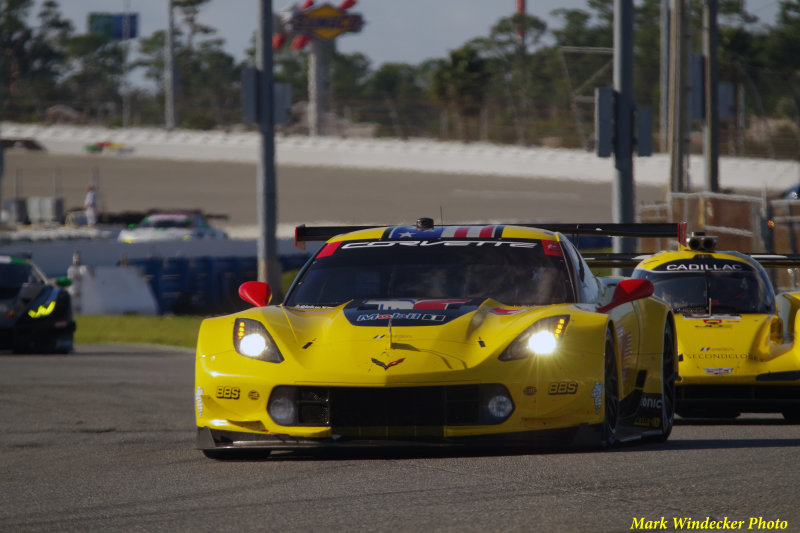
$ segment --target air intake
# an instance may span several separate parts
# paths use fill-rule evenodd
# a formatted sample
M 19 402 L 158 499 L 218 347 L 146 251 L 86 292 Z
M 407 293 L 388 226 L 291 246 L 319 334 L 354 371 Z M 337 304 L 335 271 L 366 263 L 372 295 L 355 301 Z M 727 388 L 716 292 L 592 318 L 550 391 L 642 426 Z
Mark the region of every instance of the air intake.
M 687 245 L 691 250 L 701 252 L 713 252 L 717 245 L 718 237 L 714 236 L 707 236 L 702 232 L 693 232 L 687 240 Z
M 416 227 L 421 230 L 432 230 L 434 227 L 434 222 L 432 218 L 422 217 L 417 219 L 416 223 Z

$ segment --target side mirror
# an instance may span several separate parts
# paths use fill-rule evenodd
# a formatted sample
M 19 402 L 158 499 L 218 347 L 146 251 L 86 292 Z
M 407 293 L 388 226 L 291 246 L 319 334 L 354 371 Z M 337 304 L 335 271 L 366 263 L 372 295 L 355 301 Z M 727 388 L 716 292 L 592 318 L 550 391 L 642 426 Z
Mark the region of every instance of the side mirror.
M 61 276 L 56 279 L 56 285 L 63 288 L 68 287 L 72 285 L 72 281 L 69 277 L 65 276 Z
M 267 283 L 255 281 L 249 281 L 241 284 L 238 291 L 240 297 L 247 302 L 252 304 L 257 307 L 262 307 L 267 305 L 271 297 L 271 289 Z
M 631 279 L 622 279 L 617 285 L 611 301 L 606 306 L 598 307 L 597 311 L 603 313 L 607 312 L 616 307 L 625 303 L 651 296 L 654 292 L 654 287 L 651 281 L 644 279 Z

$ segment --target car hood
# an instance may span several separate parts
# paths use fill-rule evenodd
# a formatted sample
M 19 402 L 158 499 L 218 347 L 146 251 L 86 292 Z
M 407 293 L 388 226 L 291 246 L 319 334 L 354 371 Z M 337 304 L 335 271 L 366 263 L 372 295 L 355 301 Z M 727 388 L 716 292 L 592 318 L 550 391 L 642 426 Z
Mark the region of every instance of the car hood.
M 729 365 L 737 360 L 756 360 L 767 361 L 785 353 L 792 345 L 782 343 L 782 339 L 771 334 L 777 318 L 769 314 L 745 314 L 741 315 L 716 315 L 688 316 L 676 315 L 676 323 L 678 343 L 678 350 L 687 364 L 694 364 L 705 367 L 719 363 Z
M 367 373 L 383 372 L 393 367 L 394 375 L 443 372 L 472 368 L 490 359 L 494 361 L 501 351 L 538 318 L 559 314 L 567 314 L 566 305 L 535 307 L 510 307 L 494 300 L 455 300 L 355 301 L 338 307 L 315 309 L 271 306 L 250 311 L 264 314 L 270 330 L 283 354 L 308 370 L 333 373 L 360 371 Z

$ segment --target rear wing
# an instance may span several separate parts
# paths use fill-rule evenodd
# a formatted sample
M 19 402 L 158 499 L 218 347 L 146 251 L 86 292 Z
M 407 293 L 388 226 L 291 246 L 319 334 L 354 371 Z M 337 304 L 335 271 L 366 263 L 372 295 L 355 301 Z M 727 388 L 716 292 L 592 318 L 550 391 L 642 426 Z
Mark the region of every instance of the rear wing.
M 760 263 L 764 268 L 796 268 L 800 267 L 800 254 L 782 254 L 750 253 L 749 256 Z
M 581 254 L 586 262 L 593 267 L 604 268 L 616 268 L 635 267 L 641 262 L 652 254 L 624 254 L 620 253 L 598 254 L 590 254 Z M 759 263 L 765 268 L 800 268 L 800 254 L 788 254 L 744 253 Z
M 684 242 L 687 235 L 687 223 L 682 221 L 677 223 L 510 223 L 506 225 L 536 228 L 572 235 L 582 235 L 655 238 L 662 237 L 676 237 L 679 242 Z M 295 228 L 295 245 L 304 250 L 304 243 L 308 241 L 326 241 L 334 236 L 355 231 L 375 228 L 380 226 L 372 225 L 330 226 L 312 226 L 300 225 Z M 473 226 L 479 224 L 446 224 L 450 226 Z M 606 254 L 610 255 L 623 255 L 621 254 Z
M 598 254 L 584 253 L 581 254 L 584 259 L 591 267 L 604 268 L 618 268 L 635 267 L 642 261 L 652 254 L 640 254 L 632 253 L 628 254 L 622 253 L 614 253 Z

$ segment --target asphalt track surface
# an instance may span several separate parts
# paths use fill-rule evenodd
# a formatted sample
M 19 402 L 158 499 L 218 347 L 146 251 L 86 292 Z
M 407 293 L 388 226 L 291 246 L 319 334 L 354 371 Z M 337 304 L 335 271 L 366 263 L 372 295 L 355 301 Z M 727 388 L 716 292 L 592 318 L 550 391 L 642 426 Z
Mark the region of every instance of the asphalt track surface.
M 750 416 L 724 423 L 679 421 L 668 442 L 624 447 L 609 451 L 517 450 L 406 452 L 379 450 L 351 453 L 288 453 L 226 461 L 209 460 L 194 448 L 193 357 L 191 351 L 136 345 L 90 345 L 65 356 L 0 354 L 0 473 L 0 532 L 214 531 L 513 531 L 619 533 L 634 530 L 634 519 L 666 522 L 674 532 L 674 519 L 744 520 L 741 532 L 755 519 L 787 521 L 781 531 L 800 532 L 798 497 L 800 429 L 772 415 Z
M 474 222 L 607 222 L 613 221 L 611 176 L 606 184 L 538 178 L 534 167 L 529 178 L 335 168 L 283 166 L 277 168 L 277 221 L 288 226 L 324 222 L 364 224 L 389 224 L 412 223 L 419 217 L 426 216 L 449 223 Z M 15 149 L 6 151 L 5 173 L 2 183 L 2 198 L 45 196 L 64 197 L 65 209 L 82 208 L 87 185 L 97 179 L 100 212 L 143 211 L 154 208 L 199 208 L 209 213 L 228 215 L 228 226 L 257 226 L 257 168 L 255 164 L 245 163 L 171 161 L 109 155 L 57 156 Z M 664 200 L 664 188 L 640 185 L 636 191 L 637 204 Z

